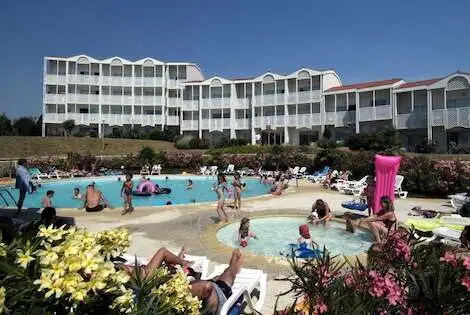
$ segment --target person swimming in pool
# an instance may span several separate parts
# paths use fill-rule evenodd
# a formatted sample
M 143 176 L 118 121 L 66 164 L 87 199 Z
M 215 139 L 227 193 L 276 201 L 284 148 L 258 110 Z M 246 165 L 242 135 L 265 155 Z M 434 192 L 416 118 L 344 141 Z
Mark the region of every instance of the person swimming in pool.
M 216 192 L 217 196 L 217 208 L 216 208 L 220 221 L 222 221 L 222 217 L 224 218 L 225 222 L 228 222 L 228 217 L 224 209 L 224 191 L 228 191 L 227 187 L 227 183 L 225 175 L 223 173 L 219 173 L 217 177 L 217 183 L 213 185 L 213 190 Z
M 299 239 L 298 237 L 297 243 L 299 246 L 299 248 L 307 248 L 312 249 L 312 244 L 317 245 L 312 239 L 310 233 L 308 224 L 304 224 L 299 226 Z
M 79 187 L 75 187 L 73 191 L 73 198 L 76 199 L 82 199 L 82 195 L 80 191 L 80 188 Z
M 192 189 L 193 187 L 193 181 L 190 179 L 188 179 L 186 187 L 186 190 Z

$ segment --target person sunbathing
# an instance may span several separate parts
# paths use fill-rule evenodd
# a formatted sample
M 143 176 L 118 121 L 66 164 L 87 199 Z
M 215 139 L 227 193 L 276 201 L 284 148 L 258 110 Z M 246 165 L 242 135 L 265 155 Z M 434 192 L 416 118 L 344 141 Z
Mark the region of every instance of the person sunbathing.
M 191 282 L 191 291 L 192 295 L 197 297 L 202 301 L 208 304 L 212 313 L 219 315 L 224 304 L 232 294 L 232 287 L 235 280 L 236 276 L 240 271 L 243 263 L 243 256 L 239 249 L 233 250 L 229 265 L 220 275 L 208 280 L 195 280 Z M 147 265 L 138 268 L 124 264 L 124 268 L 131 278 L 135 282 L 137 270 L 140 270 L 140 274 L 143 278 L 150 277 L 156 269 L 164 265 L 171 266 L 179 265 L 186 269 L 194 262 L 183 259 L 186 252 L 184 246 L 177 256 L 165 248 L 160 248 L 151 259 Z

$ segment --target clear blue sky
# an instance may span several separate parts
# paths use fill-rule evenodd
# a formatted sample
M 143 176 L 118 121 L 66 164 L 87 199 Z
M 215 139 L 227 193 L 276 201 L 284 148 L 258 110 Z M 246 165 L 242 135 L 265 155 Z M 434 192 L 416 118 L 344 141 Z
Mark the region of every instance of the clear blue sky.
M 313 0 L 283 1 L 272 0 L 202 1 L 156 1 L 97 0 L 27 1 L 1 1 L 0 13 L 0 110 L 13 117 L 24 115 L 37 116 L 41 113 L 43 57 L 47 55 L 70 56 L 84 53 L 101 59 L 117 55 L 132 60 L 148 56 L 165 61 L 192 61 L 200 66 L 206 77 L 216 74 L 226 78 L 257 75 L 268 70 L 281 73 L 290 73 L 303 66 L 322 69 L 333 68 L 339 73 L 344 83 L 399 77 L 408 80 L 442 76 L 457 70 L 470 71 L 470 26 L 469 22 L 470 0 L 437 1 L 433 0 L 403 0 L 389 1 L 371 0 L 317 1 Z

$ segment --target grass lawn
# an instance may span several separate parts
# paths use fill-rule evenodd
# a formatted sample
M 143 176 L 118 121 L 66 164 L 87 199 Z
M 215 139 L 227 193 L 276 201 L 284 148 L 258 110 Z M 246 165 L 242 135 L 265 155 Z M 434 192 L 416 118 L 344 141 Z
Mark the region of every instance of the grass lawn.
M 71 152 L 78 153 L 82 155 L 125 155 L 133 153 L 138 153 L 145 145 L 159 151 L 173 151 L 177 150 L 172 142 L 148 140 L 124 139 L 117 139 L 105 138 L 104 140 L 96 138 L 66 137 L 22 137 L 2 136 L 0 139 L 0 158 L 10 158 L 56 156 L 66 155 Z

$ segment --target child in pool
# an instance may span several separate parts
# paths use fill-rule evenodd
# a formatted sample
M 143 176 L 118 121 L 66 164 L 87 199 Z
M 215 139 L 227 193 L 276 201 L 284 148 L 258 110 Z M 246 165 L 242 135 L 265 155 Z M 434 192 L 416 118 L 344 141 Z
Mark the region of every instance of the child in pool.
M 299 248 L 307 248 L 312 249 L 312 245 L 313 243 L 316 247 L 317 245 L 311 238 L 311 237 L 308 224 L 304 224 L 299 226 L 299 233 L 300 237 L 298 238 L 297 243 L 299 246 Z
M 346 231 L 351 233 L 355 233 L 355 229 L 352 223 L 351 215 L 353 215 L 349 212 L 345 212 L 344 215 L 345 221 Z
M 250 230 L 250 222 L 249 218 L 243 217 L 245 218 L 242 218 L 239 230 L 239 240 L 240 246 L 245 247 L 248 245 L 248 242 L 250 238 L 257 238 L 255 233 L 251 231 Z
M 42 204 L 43 208 L 52 207 L 52 199 L 54 195 L 54 191 L 53 190 L 49 190 L 46 192 L 46 196 L 42 199 Z
M 122 186 L 121 191 L 121 195 L 123 196 L 124 202 L 124 208 L 122 212 L 122 215 L 135 211 L 132 205 L 132 193 L 133 187 L 132 174 L 128 173 L 127 175 L 126 173 L 126 179 Z
M 193 181 L 190 179 L 189 178 L 186 186 L 187 191 L 188 190 L 193 188 Z
M 82 193 L 81 195 L 79 187 L 75 187 L 73 193 L 73 198 L 76 199 L 82 199 Z

